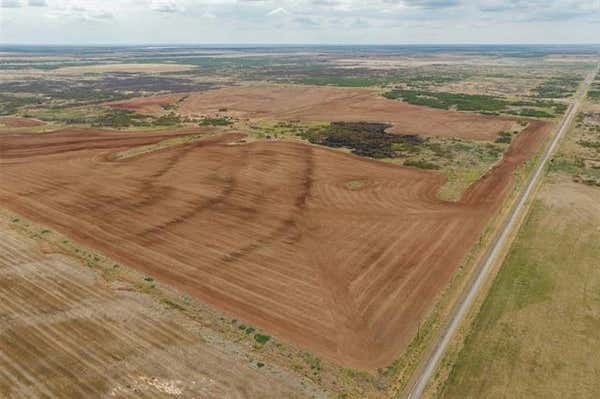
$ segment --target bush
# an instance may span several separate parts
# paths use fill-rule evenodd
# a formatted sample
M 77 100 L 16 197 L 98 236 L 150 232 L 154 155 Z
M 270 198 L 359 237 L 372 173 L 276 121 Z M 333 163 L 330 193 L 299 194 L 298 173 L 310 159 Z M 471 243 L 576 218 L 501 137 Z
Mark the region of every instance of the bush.
M 229 125 L 234 123 L 232 119 L 228 117 L 218 117 L 214 118 L 204 117 L 199 124 L 201 126 L 224 126 Z
M 418 168 L 422 169 L 426 169 L 435 170 L 440 169 L 440 167 L 434 163 L 423 160 L 408 160 L 404 162 L 404 166 L 409 166 Z
M 269 335 L 257 334 L 254 337 L 255 341 L 259 343 L 260 344 L 264 344 L 270 340 L 270 336 Z

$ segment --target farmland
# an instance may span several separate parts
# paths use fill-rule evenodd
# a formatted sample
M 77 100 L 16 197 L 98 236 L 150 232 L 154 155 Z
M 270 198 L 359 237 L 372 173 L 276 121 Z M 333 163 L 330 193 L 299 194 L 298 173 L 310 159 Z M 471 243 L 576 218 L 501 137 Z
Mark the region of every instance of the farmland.
M 9 303 L 1 311 L 0 343 L 11 347 L 10 352 L 0 352 L 0 371 L 11 380 L 0 388 L 0 395 L 16 397 L 28 393 L 165 396 L 175 391 L 184 397 L 387 397 L 419 360 L 402 357 L 419 345 L 424 333 L 441 298 L 454 298 L 448 287 L 465 275 L 495 221 L 535 157 L 550 136 L 589 60 L 554 63 L 546 53 L 526 60 L 509 54 L 428 52 L 361 50 L 361 58 L 339 49 L 155 49 L 98 47 L 28 55 L 27 50 L 3 55 L 0 110 L 1 234 L 6 237 L 4 264 L 0 262 L 0 298 Z M 586 131 L 574 141 L 581 153 L 557 165 L 578 166 L 575 184 L 590 180 L 596 164 L 577 161 L 595 151 L 595 110 L 580 120 Z M 57 366 L 57 359 L 87 370 L 81 377 Z M 89 345 L 79 350 L 78 334 L 86 335 Z M 128 314 L 115 320 L 103 307 Z M 50 314 L 37 314 L 35 307 L 51 306 Z M 22 332 L 29 326 L 36 326 L 30 336 Z M 107 345 L 112 336 L 123 338 Z

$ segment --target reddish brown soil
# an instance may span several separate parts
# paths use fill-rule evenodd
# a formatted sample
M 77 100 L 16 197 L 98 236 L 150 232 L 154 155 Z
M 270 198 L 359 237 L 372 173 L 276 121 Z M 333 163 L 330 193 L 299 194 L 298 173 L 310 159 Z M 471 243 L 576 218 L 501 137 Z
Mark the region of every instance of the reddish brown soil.
M 416 134 L 432 136 L 446 136 L 485 140 L 494 140 L 500 130 L 510 129 L 514 122 L 512 118 L 485 116 L 472 113 L 449 111 L 413 105 L 384 98 L 379 92 L 369 89 L 299 86 L 256 86 L 252 87 L 231 87 L 194 93 L 190 94 L 179 106 L 179 112 L 188 115 L 198 115 L 220 113 L 219 109 L 227 109 L 226 114 L 243 118 L 265 118 L 283 120 L 322 121 L 355 121 L 388 122 L 394 126 L 388 131 L 403 134 Z M 152 98 L 143 98 L 122 102 L 120 106 L 144 112 L 151 111 L 147 105 Z M 164 103 L 169 100 L 168 96 L 157 96 L 154 101 Z
M 4 126 L 12 128 L 25 127 L 29 127 L 40 126 L 45 124 L 45 122 L 36 119 L 20 117 L 0 117 L 0 125 L 4 125 Z
M 48 225 L 166 283 L 171 284 L 232 315 L 343 364 L 367 370 L 387 366 L 404 349 L 422 320 L 510 189 L 515 168 L 532 155 L 549 132 L 551 125 L 534 121 L 513 142 L 504 160 L 470 189 L 461 203 L 443 203 L 435 195 L 444 178 L 435 172 L 400 167 L 300 143 L 260 141 L 243 145 L 225 145 L 231 137 L 212 138 L 120 161 L 111 160 L 110 154 L 128 147 L 158 141 L 160 133 L 122 133 L 70 130 L 47 135 L 13 135 L 0 137 L 2 178 L 0 200 L 6 207 Z M 359 190 L 349 189 L 346 183 L 356 180 L 365 182 Z

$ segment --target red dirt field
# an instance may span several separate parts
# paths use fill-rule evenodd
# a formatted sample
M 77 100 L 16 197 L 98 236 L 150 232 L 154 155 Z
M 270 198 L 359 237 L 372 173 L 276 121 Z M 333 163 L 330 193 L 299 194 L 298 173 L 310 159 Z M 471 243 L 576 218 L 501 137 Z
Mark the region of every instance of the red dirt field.
M 445 203 L 435 197 L 445 178 L 437 173 L 388 164 L 302 143 L 259 141 L 242 145 L 225 145 L 237 135 L 213 137 L 116 162 L 110 155 L 133 146 L 155 142 L 168 133 L 112 132 L 97 130 L 70 130 L 44 135 L 17 134 L 0 136 L 2 180 L 0 198 L 5 207 L 51 227 L 153 277 L 185 291 L 227 313 L 347 366 L 368 370 L 388 366 L 408 344 L 418 326 L 512 186 L 514 170 L 537 150 L 553 125 L 533 120 L 512 142 L 503 160 L 486 176 L 469 189 L 461 203 Z M 346 183 L 357 180 L 365 183 L 358 189 L 351 190 Z
M 41 126 L 45 124 L 45 122 L 36 119 L 20 117 L 0 117 L 0 125 L 12 128 Z
M 302 86 L 240 86 L 192 93 L 181 102 L 178 112 L 189 116 L 219 113 L 219 109 L 227 109 L 226 114 L 242 118 L 264 118 L 280 120 L 321 121 L 354 121 L 387 122 L 393 125 L 389 132 L 403 134 L 417 134 L 431 136 L 444 136 L 483 140 L 494 140 L 500 131 L 510 129 L 514 122 L 512 118 L 487 116 L 461 112 L 449 111 L 414 105 L 385 98 L 378 92 L 371 89 L 366 89 Z M 145 112 L 152 112 L 149 104 L 165 104 L 177 101 L 170 96 L 145 97 L 111 104 L 115 106 Z

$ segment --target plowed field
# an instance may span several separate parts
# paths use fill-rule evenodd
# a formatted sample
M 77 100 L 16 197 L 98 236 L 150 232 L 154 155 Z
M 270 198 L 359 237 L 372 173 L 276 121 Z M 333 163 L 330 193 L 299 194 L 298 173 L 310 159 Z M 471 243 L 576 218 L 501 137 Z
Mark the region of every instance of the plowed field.
M 17 134 L 0 136 L 2 178 L 0 201 L 7 207 L 55 229 L 161 281 L 173 285 L 230 314 L 345 365 L 366 369 L 385 367 L 400 353 L 414 334 L 418 325 L 510 189 L 514 170 L 534 153 L 552 126 L 535 120 L 514 139 L 504 158 L 489 174 L 472 186 L 460 203 L 444 203 L 435 196 L 445 179 L 437 173 L 392 165 L 300 143 L 260 141 L 242 145 L 226 145 L 238 135 L 218 136 L 118 161 L 110 155 L 136 145 L 154 143 L 170 133 L 110 132 L 95 130 L 70 130 L 44 135 Z

